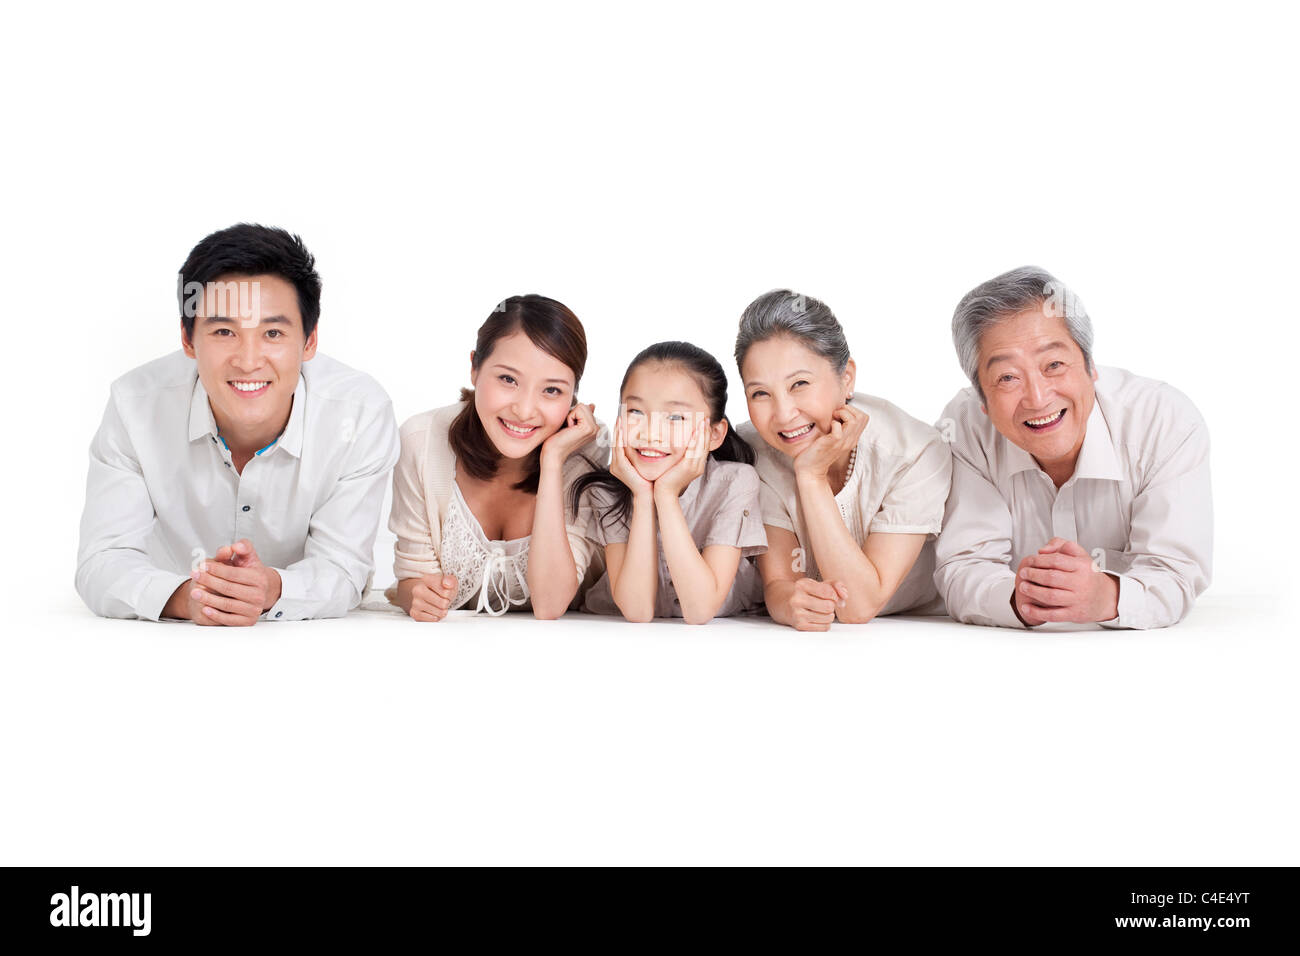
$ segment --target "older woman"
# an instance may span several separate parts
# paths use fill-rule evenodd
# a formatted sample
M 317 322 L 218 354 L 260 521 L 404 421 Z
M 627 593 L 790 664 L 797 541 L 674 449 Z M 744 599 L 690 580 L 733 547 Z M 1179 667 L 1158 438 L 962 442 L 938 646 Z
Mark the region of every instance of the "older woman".
M 939 610 L 933 580 L 932 538 L 940 531 L 951 478 L 951 455 L 938 432 L 885 400 L 855 392 L 856 369 L 841 325 L 824 302 L 786 290 L 776 290 L 754 300 L 741 317 L 735 352 L 751 420 L 737 430 L 756 451 L 769 550 L 758 559 L 766 606 L 773 619 L 801 630 L 826 630 L 834 620 L 861 624 L 880 614 Z

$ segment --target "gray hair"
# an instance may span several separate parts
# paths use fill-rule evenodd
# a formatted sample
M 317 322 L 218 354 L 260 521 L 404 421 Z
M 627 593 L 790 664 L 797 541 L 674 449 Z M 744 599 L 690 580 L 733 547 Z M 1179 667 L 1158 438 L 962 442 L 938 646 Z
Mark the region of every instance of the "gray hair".
M 987 329 L 1005 318 L 1028 309 L 1041 308 L 1046 316 L 1062 316 L 1071 338 L 1083 353 L 1086 371 L 1092 372 L 1093 327 L 1081 300 L 1059 280 L 1043 269 L 1032 266 L 1023 266 L 1004 273 L 981 284 L 966 294 L 957 305 L 952 318 L 952 335 L 959 362 L 981 399 L 985 398 L 979 379 L 979 349 L 982 336 Z
M 844 371 L 850 358 L 850 353 L 843 329 L 830 308 L 820 300 L 785 289 L 777 289 L 758 297 L 745 309 L 740 319 L 734 355 L 739 370 L 750 347 L 765 340 L 783 335 L 795 338 L 812 351 L 828 360 L 838 375 Z

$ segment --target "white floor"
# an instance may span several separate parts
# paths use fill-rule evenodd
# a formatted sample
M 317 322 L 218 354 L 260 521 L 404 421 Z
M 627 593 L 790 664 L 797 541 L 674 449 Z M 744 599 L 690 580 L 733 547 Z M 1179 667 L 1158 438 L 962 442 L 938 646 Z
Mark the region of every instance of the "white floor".
M 1026 633 L 960 626 L 944 619 L 887 619 L 822 635 L 798 634 L 764 620 L 723 620 L 702 628 L 570 616 L 559 622 L 463 617 L 419 626 L 397 614 L 362 610 L 343 619 L 232 630 L 96 620 L 77 604 L 20 613 L 3 641 L 0 862 L 7 864 L 488 863 L 1295 864 L 1300 846 L 1296 821 L 1297 648 L 1291 623 L 1255 600 L 1212 595 L 1179 627 L 1155 632 Z

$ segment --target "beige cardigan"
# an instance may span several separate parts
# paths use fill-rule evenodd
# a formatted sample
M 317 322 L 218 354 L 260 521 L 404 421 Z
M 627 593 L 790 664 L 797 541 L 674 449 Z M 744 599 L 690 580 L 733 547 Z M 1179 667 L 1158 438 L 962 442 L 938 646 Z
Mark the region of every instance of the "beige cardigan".
M 389 529 L 396 535 L 394 569 L 398 581 L 440 571 L 440 533 L 454 481 L 456 459 L 448 440 L 449 426 L 464 406 L 455 404 L 419 414 L 406 421 L 400 428 L 400 456 L 393 473 L 393 493 Z M 575 599 L 579 606 L 585 591 L 584 582 L 590 584 L 603 573 L 603 552 L 585 536 L 585 522 L 575 517 L 569 506 L 569 490 L 577 477 L 593 467 L 590 463 L 604 460 L 594 438 L 568 457 L 564 467 L 566 528 L 579 582 L 579 592 Z M 395 584 L 385 592 L 391 602 L 395 598 Z

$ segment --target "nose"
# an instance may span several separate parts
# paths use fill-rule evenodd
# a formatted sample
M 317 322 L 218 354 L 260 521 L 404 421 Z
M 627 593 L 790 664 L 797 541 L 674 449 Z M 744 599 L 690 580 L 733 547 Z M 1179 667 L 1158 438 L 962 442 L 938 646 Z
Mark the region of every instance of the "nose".
M 667 444 L 668 424 L 660 413 L 653 412 L 645 417 L 649 419 L 646 424 L 646 441 L 652 445 Z
M 521 393 L 516 396 L 511 408 L 512 413 L 520 423 L 528 423 L 535 416 L 537 403 L 534 396 L 529 393 Z
M 1051 383 L 1039 373 L 1032 372 L 1027 375 L 1024 397 L 1026 404 L 1036 411 L 1048 411 L 1044 407 L 1052 392 Z
M 235 366 L 241 371 L 250 372 L 259 368 L 262 364 L 262 338 L 259 329 L 254 328 L 250 330 L 244 330 L 234 357 Z
M 792 424 L 791 420 L 797 411 L 795 404 L 788 396 L 777 396 L 774 400 L 773 406 L 774 410 L 774 421 L 779 425 Z

